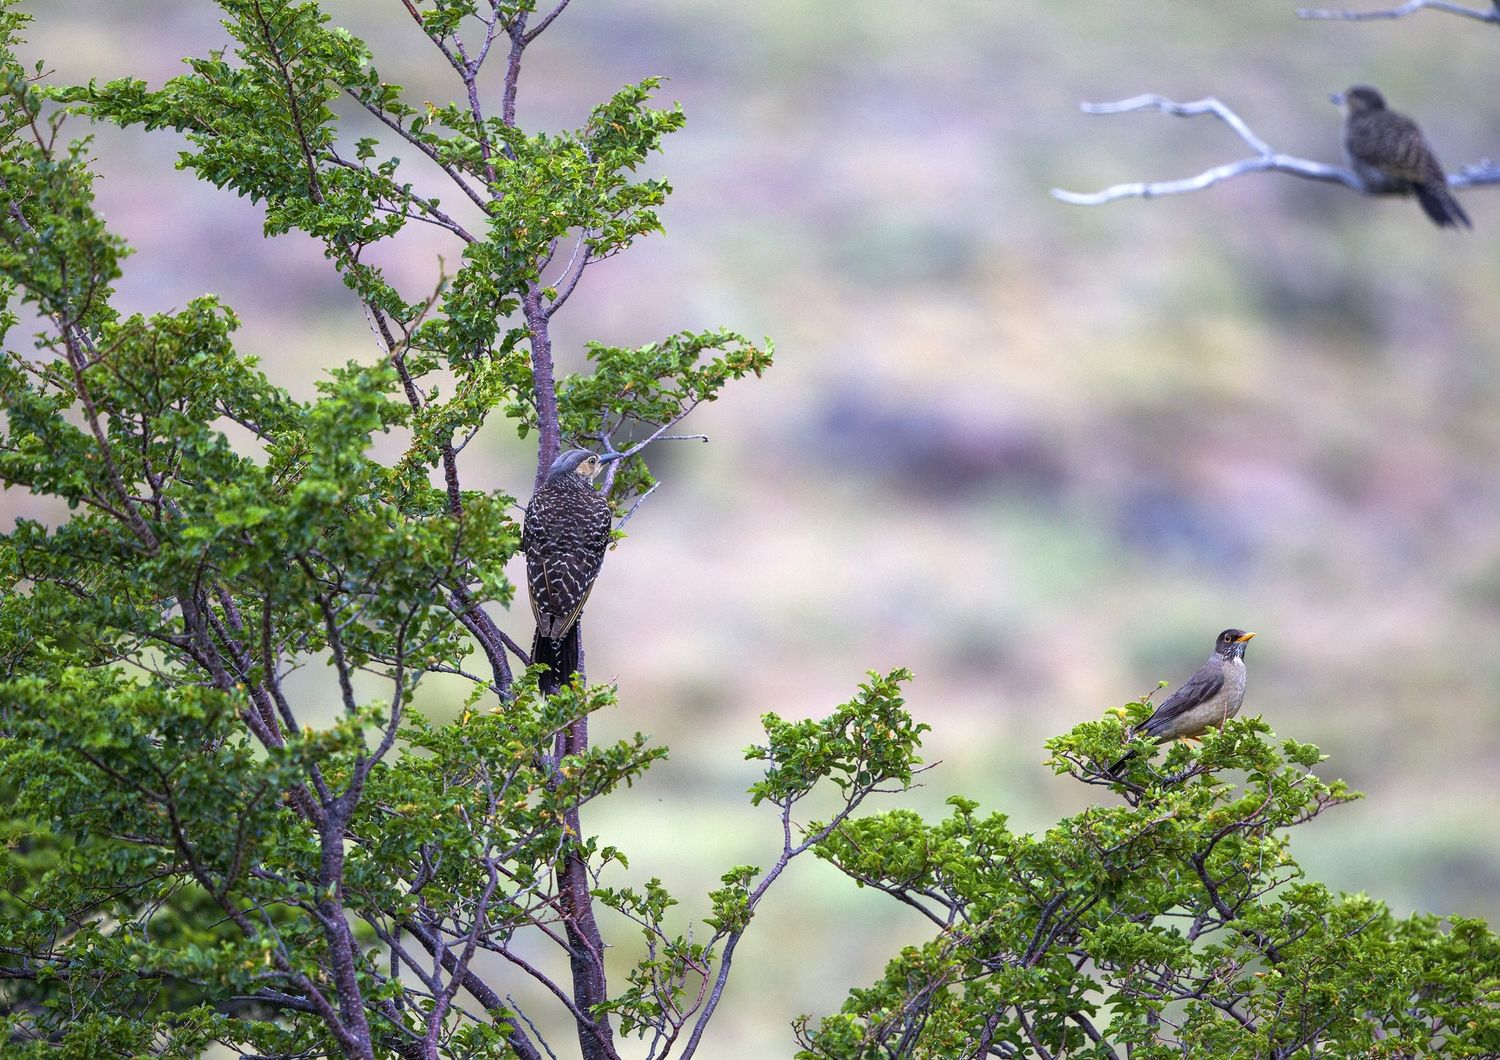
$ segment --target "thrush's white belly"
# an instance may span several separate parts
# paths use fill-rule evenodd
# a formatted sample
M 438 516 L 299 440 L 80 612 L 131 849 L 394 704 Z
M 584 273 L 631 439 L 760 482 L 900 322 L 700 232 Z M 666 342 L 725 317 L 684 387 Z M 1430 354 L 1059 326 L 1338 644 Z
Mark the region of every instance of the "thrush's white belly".
M 1230 718 L 1236 716 L 1243 701 L 1246 679 L 1246 669 L 1242 659 L 1236 658 L 1223 665 L 1225 682 L 1216 694 L 1173 719 L 1160 739 L 1177 739 L 1199 735 L 1210 727 L 1219 728 Z

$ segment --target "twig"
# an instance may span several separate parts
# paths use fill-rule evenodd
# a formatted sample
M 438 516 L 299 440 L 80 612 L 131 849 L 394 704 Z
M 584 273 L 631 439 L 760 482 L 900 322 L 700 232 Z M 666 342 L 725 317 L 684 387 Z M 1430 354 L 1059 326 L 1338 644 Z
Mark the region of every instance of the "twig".
M 639 453 L 651 444 L 659 440 L 697 440 L 705 442 L 709 441 L 708 435 L 666 435 L 665 432 L 679 423 L 695 409 L 700 402 L 693 401 L 644 439 L 622 451 L 614 447 L 613 436 L 624 424 L 629 414 L 622 414 L 618 422 L 610 426 L 610 415 L 607 409 L 601 413 L 601 428 L 596 437 L 603 449 L 600 462 L 606 466 L 600 489 L 606 497 L 610 494 L 621 462 Z
M 545 311 L 545 316 L 549 318 L 566 302 L 577 286 L 584 271 L 591 262 L 591 250 L 586 241 L 587 232 L 583 232 L 580 236 L 568 263 L 558 281 L 554 286 L 558 293 Z
M 553 10 L 535 27 L 524 34 L 523 41 L 528 45 L 546 29 L 562 12 L 568 5 L 569 0 L 560 0 Z
M 1484 158 L 1479 161 L 1468 165 L 1448 177 L 1449 187 L 1472 187 L 1500 183 L 1500 164 L 1489 158 Z
M 455 166 L 445 161 L 433 146 L 404 127 L 399 120 L 393 118 L 378 106 L 360 97 L 355 91 L 346 89 L 346 94 L 365 109 L 368 113 L 397 134 L 438 166 L 471 201 L 482 209 L 488 206 L 488 201 L 466 181 Z
M 1364 185 L 1351 170 L 1278 153 L 1252 132 L 1238 115 L 1216 98 L 1211 97 L 1189 103 L 1177 103 L 1155 94 L 1146 94 L 1113 103 L 1083 103 L 1080 109 L 1089 114 L 1111 114 L 1150 110 L 1187 117 L 1211 113 L 1231 128 L 1255 153 L 1250 157 L 1211 168 L 1193 177 L 1151 183 L 1141 182 L 1115 185 L 1095 193 L 1077 193 L 1055 188 L 1052 197 L 1074 205 L 1099 205 L 1126 197 L 1151 198 L 1200 190 L 1242 174 L 1269 170 L 1288 173 L 1309 179 L 1343 184 L 1355 190 L 1364 191 Z
M 653 493 L 658 489 L 661 483 L 655 483 L 639 496 L 631 507 L 621 519 L 614 525 L 616 530 L 623 528 L 643 502 Z
M 402 216 L 408 219 L 431 224 L 449 231 L 467 243 L 471 244 L 479 241 L 458 222 L 439 208 L 433 200 L 408 192 L 406 196 L 410 203 L 418 207 L 418 212 L 414 213 L 392 206 L 375 205 L 377 210 Z M 334 165 L 369 176 L 373 175 L 369 168 L 344 159 L 332 152 L 328 159 Z M 387 197 L 394 205 L 398 200 L 393 197 Z
M 1358 11 L 1346 9 L 1299 9 L 1297 13 L 1298 18 L 1316 20 L 1346 20 L 1359 21 L 1402 18 L 1424 9 L 1429 9 L 1482 21 L 1500 24 L 1500 6 L 1490 11 L 1477 10 L 1445 0 L 1409 0 L 1392 8 L 1367 11 Z
M 506 1000 L 510 1005 L 512 1010 L 521 1020 L 525 1022 L 531 1031 L 534 1039 L 552 1060 L 558 1060 L 557 1054 L 553 1051 L 533 1021 L 516 1002 L 512 995 L 506 994 Z
M 1249 157 L 1220 165 L 1191 177 L 1165 181 L 1118 184 L 1093 193 L 1079 193 L 1053 188 L 1052 197 L 1073 205 L 1094 206 L 1125 198 L 1152 198 L 1201 190 L 1243 174 L 1267 171 L 1280 172 L 1310 180 L 1338 184 L 1365 194 L 1377 194 L 1387 190 L 1368 186 L 1351 169 L 1280 153 L 1255 134 L 1240 116 L 1213 96 L 1189 103 L 1178 103 L 1156 94 L 1146 94 L 1111 103 L 1083 103 L 1080 109 L 1089 114 L 1115 114 L 1139 111 L 1153 111 L 1187 117 L 1210 114 L 1222 121 L 1255 153 Z M 1500 183 L 1500 166 L 1486 158 L 1448 177 L 1450 187 L 1458 188 Z

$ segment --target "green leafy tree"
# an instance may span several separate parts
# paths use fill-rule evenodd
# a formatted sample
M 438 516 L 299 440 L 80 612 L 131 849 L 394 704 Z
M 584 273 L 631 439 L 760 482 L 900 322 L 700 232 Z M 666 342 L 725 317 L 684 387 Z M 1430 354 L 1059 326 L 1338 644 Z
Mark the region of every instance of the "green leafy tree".
M 1176 743 L 1159 766 L 1149 764 L 1150 740 L 1133 741 L 1138 753 L 1118 779 L 1102 765 L 1119 757 L 1127 721 L 1112 715 L 1049 742 L 1055 772 L 1124 793 L 1125 805 L 1092 807 L 1039 835 L 1016 834 L 1001 814 L 982 815 L 973 801 L 955 796 L 950 817 L 932 825 L 901 809 L 841 823 L 817 851 L 854 880 L 920 911 L 936 928 L 930 942 L 903 950 L 874 986 L 853 991 L 839 1015 L 797 1026 L 804 1058 L 1070 1057 L 1074 1058 L 1500 1056 L 1500 940 L 1477 920 L 1394 916 L 1385 904 L 1364 895 L 1338 895 L 1305 878 L 1288 850 L 1288 831 L 1355 797 L 1340 783 L 1322 782 L 1310 769 L 1322 759 L 1315 747 L 1287 740 L 1278 747 L 1259 718 L 1239 719 L 1204 736 L 1201 751 Z M 1120 713 L 1131 722 L 1145 720 L 1151 707 L 1139 701 Z
M 928 915 L 936 932 L 834 1016 L 796 1032 L 811 1056 L 1493 1055 L 1500 1051 L 1500 944 L 1479 923 L 1393 918 L 1381 904 L 1302 881 L 1284 835 L 1350 795 L 1312 776 L 1313 748 L 1271 744 L 1253 718 L 1153 766 L 1143 753 L 1118 780 L 1100 769 L 1126 742 L 1121 718 L 1087 724 L 1051 745 L 1057 770 L 1125 793 L 1125 806 L 1096 807 L 1039 836 L 1018 836 L 966 799 L 936 825 L 903 811 L 857 819 L 868 797 L 912 783 L 923 729 L 902 708 L 903 671 L 876 676 L 823 720 L 765 719 L 752 802 L 774 808 L 780 835 L 766 866 L 729 867 L 697 932 L 682 931 L 669 890 L 584 826 L 585 807 L 638 777 L 666 752 L 640 737 L 593 745 L 587 721 L 617 694 L 583 679 L 542 697 L 526 654 L 492 619 L 515 595 L 503 569 L 520 544 L 514 506 L 568 443 L 611 457 L 602 487 L 623 522 L 655 484 L 645 455 L 697 406 L 769 366 L 771 352 L 730 331 L 684 332 L 636 349 L 589 345 L 589 372 L 558 377 L 548 329 L 591 267 L 655 231 L 667 184 L 637 172 L 683 115 L 653 104 L 654 80 L 624 87 L 571 132 L 528 132 L 517 123 L 516 92 L 528 48 L 565 10 L 524 0 L 403 0 L 413 32 L 452 73 L 453 102 L 420 104 L 378 74 L 374 55 L 309 0 L 219 0 L 230 42 L 157 90 L 137 80 L 54 87 L 15 55 L 25 16 L 0 0 L 0 396 L 0 483 L 68 504 L 58 525 L 21 520 L 0 541 L 0 1039 L 6 1056 L 198 1056 L 214 1042 L 260 1058 L 556 1056 L 541 1027 L 568 1025 L 583 1058 L 695 1056 L 724 995 L 737 946 L 787 865 L 810 853 Z M 213 297 L 148 315 L 122 315 L 112 294 L 129 250 L 93 210 L 87 141 L 69 135 L 78 117 L 185 133 L 184 168 L 263 207 L 267 234 L 299 231 L 319 241 L 378 340 L 368 359 L 328 370 L 315 400 L 295 401 L 234 346 L 235 315 Z M 493 418 L 536 444 L 536 479 L 507 494 L 463 487 L 464 449 Z M 440 227 L 459 249 L 457 269 L 424 291 L 400 291 L 373 263 L 412 223 Z M 419 685 L 452 704 L 441 724 L 413 707 Z M 398 458 L 373 456 L 378 435 L 401 439 Z
M 24 14 L 0 3 L 4 332 L 0 482 L 65 501 L 73 514 L 56 527 L 22 520 L 0 540 L 0 769 L 8 808 L 0 867 L 0 1028 L 6 1056 L 196 1056 L 213 1041 L 259 1056 L 540 1057 L 551 1048 L 514 998 L 519 980 L 573 1023 L 583 1057 L 618 1057 L 617 1034 L 642 1036 L 654 1057 L 693 1055 L 722 996 L 734 950 L 770 884 L 827 830 L 797 835 L 792 810 L 815 787 L 836 786 L 845 816 L 875 789 L 905 785 L 914 769 L 917 729 L 901 711 L 896 675 L 877 678 L 824 722 L 766 720 L 765 777 L 752 796 L 780 810 L 783 844 L 770 869 L 735 866 L 712 896 L 707 931 L 689 939 L 663 924 L 673 900 L 660 883 L 604 887 L 599 874 L 626 857 L 584 830 L 582 808 L 636 778 L 665 752 L 640 737 L 591 745 L 586 721 L 615 695 L 580 679 L 553 697 L 540 696 L 526 656 L 489 614 L 515 595 L 503 568 L 520 543 L 513 496 L 463 488 L 462 451 L 495 415 L 535 442 L 538 480 L 564 444 L 593 446 L 612 458 L 603 489 L 623 518 L 654 484 L 645 450 L 731 381 L 765 371 L 770 351 L 730 332 L 681 333 L 637 349 L 590 345 L 591 372 L 557 378 L 548 327 L 592 266 L 655 231 L 668 184 L 636 173 L 684 117 L 653 103 L 655 80 L 626 86 L 569 132 L 527 132 L 517 122 L 516 91 L 527 49 L 564 11 L 525 0 L 407 2 L 413 33 L 453 70 L 455 103 L 419 103 L 381 76 L 369 49 L 307 0 L 222 0 L 228 44 L 156 90 L 137 80 L 56 88 L 16 59 Z M 300 231 L 319 241 L 379 340 L 369 359 L 329 370 L 313 401 L 294 400 L 234 347 L 235 314 L 211 296 L 152 316 L 120 314 L 112 294 L 128 250 L 93 211 L 86 141 L 67 137 L 69 115 L 186 134 L 181 166 L 264 207 L 266 234 Z M 458 245 L 459 266 L 427 292 L 400 291 L 370 259 L 412 223 L 438 226 Z M 457 719 L 441 725 L 412 709 L 413 693 L 436 675 L 457 692 Z M 646 937 L 639 962 L 607 963 L 605 933 Z M 385 433 L 403 440 L 399 459 L 376 460 L 371 441 Z M 285 681 L 307 662 L 326 663 L 326 682 Z M 480 73 L 498 71 L 499 108 L 488 110 Z M 224 434 L 232 421 L 254 441 L 236 446 Z M 425 186 L 446 181 L 452 207 Z

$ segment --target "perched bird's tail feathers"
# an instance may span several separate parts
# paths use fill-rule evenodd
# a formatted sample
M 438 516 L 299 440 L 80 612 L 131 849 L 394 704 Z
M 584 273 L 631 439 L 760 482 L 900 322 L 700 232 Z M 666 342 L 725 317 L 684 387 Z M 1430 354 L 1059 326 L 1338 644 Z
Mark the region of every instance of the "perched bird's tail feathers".
M 1135 757 L 1136 753 L 1134 750 L 1128 752 L 1112 764 L 1107 771 L 1108 775 L 1116 780 L 1120 779 L 1121 769 Z
M 1414 191 L 1424 212 L 1438 227 L 1463 227 L 1472 229 L 1472 222 L 1451 192 L 1446 184 L 1433 183 L 1425 185 L 1415 185 Z
M 542 636 L 539 630 L 533 639 L 532 656 L 532 665 L 545 665 L 549 669 L 540 677 L 540 689 L 544 695 L 552 695 L 571 680 L 578 669 L 579 655 L 579 624 L 575 621 L 561 638 L 550 638 Z
M 1121 769 L 1137 756 L 1137 752 L 1133 749 L 1128 751 L 1107 768 L 1107 774 L 1117 780 L 1121 779 Z M 1139 728 L 1128 729 L 1126 733 L 1127 739 L 1131 739 L 1143 733 L 1145 729 L 1144 725 Z

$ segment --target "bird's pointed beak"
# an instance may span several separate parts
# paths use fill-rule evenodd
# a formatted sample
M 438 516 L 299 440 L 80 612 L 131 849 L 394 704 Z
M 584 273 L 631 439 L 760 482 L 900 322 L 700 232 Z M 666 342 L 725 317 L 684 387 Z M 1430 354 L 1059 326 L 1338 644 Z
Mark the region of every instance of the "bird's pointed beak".
M 1247 642 L 1255 637 L 1256 633 L 1252 632 L 1248 632 L 1237 638 L 1235 642 L 1240 643 Z
M 1337 92 L 1329 94 L 1328 98 L 1331 103 L 1341 106 L 1345 104 L 1345 94 L 1341 92 Z

